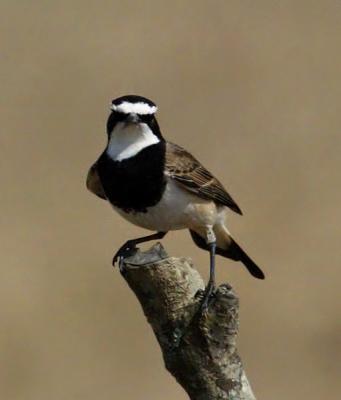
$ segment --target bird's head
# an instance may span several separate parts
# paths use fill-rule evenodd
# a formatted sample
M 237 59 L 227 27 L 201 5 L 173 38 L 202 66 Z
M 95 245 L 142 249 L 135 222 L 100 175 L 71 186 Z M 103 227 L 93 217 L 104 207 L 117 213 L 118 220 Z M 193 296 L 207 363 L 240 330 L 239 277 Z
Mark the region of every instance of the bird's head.
M 134 156 L 147 147 L 164 142 L 159 126 L 155 117 L 157 109 L 156 105 L 150 100 L 144 97 L 133 95 L 126 95 L 113 100 L 111 106 L 111 113 L 108 119 L 107 124 L 108 143 L 106 152 L 113 160 L 120 161 Z
M 147 125 L 153 132 L 156 136 L 161 137 L 160 130 L 155 115 L 157 111 L 157 107 L 155 103 L 145 97 L 134 95 L 126 95 L 113 100 L 110 107 L 111 113 L 107 122 L 107 131 L 109 138 L 115 129 L 130 128 L 126 132 L 141 128 Z

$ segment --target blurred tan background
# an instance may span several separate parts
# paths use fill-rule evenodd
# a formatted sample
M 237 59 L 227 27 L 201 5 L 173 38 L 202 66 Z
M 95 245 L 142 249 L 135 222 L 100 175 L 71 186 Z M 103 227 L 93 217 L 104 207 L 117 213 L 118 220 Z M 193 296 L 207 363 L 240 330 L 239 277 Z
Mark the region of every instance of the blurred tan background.
M 105 127 L 110 99 L 131 92 L 152 98 L 159 106 L 159 121 L 166 137 L 188 148 L 219 177 L 244 211 L 245 217 L 231 216 L 230 230 L 267 273 L 266 282 L 255 281 L 240 265 L 219 258 L 218 282 L 230 281 L 241 297 L 241 326 L 239 345 L 246 369 L 258 399 L 335 399 L 340 397 L 341 334 L 340 302 L 340 234 L 341 18 L 341 4 L 337 1 L 139 1 L 37 1 L 23 2 L 2 0 L 0 13 L 1 61 L 1 122 L 0 171 L 1 175 L 0 398 L 5 400 L 186 399 L 186 395 L 164 368 L 158 345 L 141 312 L 139 304 L 111 264 L 112 254 L 124 240 L 145 233 L 121 219 L 104 203 L 86 191 L 84 183 L 87 169 L 103 149 L 106 140 Z M 169 234 L 163 242 L 171 255 L 190 255 L 205 278 L 208 273 L 208 256 L 195 247 L 186 231 Z

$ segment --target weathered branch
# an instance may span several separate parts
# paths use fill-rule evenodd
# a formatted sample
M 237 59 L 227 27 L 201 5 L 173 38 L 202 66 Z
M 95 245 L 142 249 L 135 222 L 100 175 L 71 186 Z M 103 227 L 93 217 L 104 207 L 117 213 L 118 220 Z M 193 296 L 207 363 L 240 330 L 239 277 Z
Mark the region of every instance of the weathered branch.
M 193 267 L 190 259 L 169 257 L 159 242 L 145 253 L 138 251 L 135 255 L 124 260 L 124 277 L 131 288 L 141 303 L 144 313 L 152 327 L 162 350 L 166 368 L 184 388 L 192 400 L 255 400 L 236 348 L 236 339 L 238 328 L 238 316 L 239 302 L 237 296 L 228 284 L 221 285 L 217 290 L 207 312 L 203 314 L 199 310 L 201 300 L 200 291 L 204 289 L 204 283 L 200 275 Z

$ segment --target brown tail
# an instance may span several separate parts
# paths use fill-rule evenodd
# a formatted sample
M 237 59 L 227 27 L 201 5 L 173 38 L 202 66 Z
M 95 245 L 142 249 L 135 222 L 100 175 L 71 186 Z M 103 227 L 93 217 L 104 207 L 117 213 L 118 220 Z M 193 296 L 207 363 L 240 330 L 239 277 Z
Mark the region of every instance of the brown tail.
M 244 251 L 231 237 L 231 242 L 229 246 L 226 250 L 218 248 L 216 249 L 216 253 L 224 257 L 229 258 L 235 261 L 241 261 L 245 266 L 253 277 L 260 279 L 264 279 L 266 277 L 262 271 L 248 255 Z M 198 234 L 191 230 L 190 231 L 193 240 L 197 246 L 205 250 L 209 250 L 207 245 L 204 239 Z

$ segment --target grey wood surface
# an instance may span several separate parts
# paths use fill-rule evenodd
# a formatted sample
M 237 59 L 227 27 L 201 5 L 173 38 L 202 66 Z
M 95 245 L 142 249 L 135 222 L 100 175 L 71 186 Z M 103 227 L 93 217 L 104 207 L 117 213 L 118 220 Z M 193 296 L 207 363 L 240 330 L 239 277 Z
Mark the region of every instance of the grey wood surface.
M 124 260 L 124 269 L 123 276 L 141 304 L 143 311 L 155 334 L 161 348 L 166 368 L 176 379 L 185 390 L 192 400 L 240 400 L 256 400 L 245 374 L 242 363 L 237 351 L 236 342 L 238 330 L 238 322 L 239 302 L 238 298 L 230 285 L 224 284 L 218 287 L 206 313 L 200 312 L 200 305 L 204 283 L 198 271 L 194 268 L 190 259 L 169 257 L 161 244 L 157 243 L 151 249 L 146 252 L 137 251 L 134 255 Z

